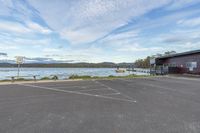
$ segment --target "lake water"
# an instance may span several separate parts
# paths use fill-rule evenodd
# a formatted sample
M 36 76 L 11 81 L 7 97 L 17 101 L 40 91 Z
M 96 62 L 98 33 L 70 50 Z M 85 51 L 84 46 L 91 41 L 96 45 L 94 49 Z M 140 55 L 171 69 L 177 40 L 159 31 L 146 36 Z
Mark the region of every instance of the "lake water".
M 115 72 L 116 68 L 20 68 L 20 76 L 26 76 L 39 75 L 38 78 L 47 77 L 52 75 L 56 75 L 60 78 L 58 79 L 66 79 L 71 75 L 75 74 L 76 75 L 81 75 L 98 76 L 107 76 L 111 75 L 116 76 L 123 76 L 131 74 L 142 75 L 146 75 L 146 73 L 136 72 L 128 72 L 128 71 L 124 73 L 117 73 Z M 5 79 L 10 79 L 9 75 L 10 76 L 16 76 L 17 74 L 17 68 L 0 68 L 0 80 Z

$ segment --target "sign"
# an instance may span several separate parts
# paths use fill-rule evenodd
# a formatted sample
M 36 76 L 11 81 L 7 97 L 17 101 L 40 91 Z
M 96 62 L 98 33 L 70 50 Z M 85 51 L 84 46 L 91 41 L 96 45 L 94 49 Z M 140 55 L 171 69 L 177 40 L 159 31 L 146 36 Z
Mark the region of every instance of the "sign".
M 156 63 L 156 58 L 151 58 L 150 61 L 151 66 L 152 65 Z
M 18 69 L 17 76 L 19 79 L 20 68 L 20 64 L 23 64 L 24 58 L 23 56 L 18 56 L 14 57 L 16 58 L 16 64 L 18 64 Z
M 189 68 L 189 71 L 193 71 L 195 67 L 196 69 L 197 67 L 197 62 L 187 62 L 186 65 L 187 68 Z
M 24 58 L 23 56 L 18 56 L 14 57 L 16 58 L 16 64 L 23 64 Z

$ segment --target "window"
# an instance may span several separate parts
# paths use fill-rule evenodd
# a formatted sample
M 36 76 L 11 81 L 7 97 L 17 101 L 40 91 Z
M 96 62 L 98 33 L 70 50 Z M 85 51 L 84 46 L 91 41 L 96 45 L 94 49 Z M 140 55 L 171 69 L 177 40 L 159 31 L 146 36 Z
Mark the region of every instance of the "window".
M 186 65 L 187 68 L 189 68 L 189 71 L 193 71 L 194 68 L 197 68 L 197 62 L 187 62 Z

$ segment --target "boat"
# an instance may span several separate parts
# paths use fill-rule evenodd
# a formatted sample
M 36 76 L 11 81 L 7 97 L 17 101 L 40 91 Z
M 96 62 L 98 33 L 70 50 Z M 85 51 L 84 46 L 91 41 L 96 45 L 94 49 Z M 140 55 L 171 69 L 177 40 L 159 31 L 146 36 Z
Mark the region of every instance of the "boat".
M 118 73 L 124 73 L 126 71 L 122 69 L 117 69 L 119 70 L 114 70 Z

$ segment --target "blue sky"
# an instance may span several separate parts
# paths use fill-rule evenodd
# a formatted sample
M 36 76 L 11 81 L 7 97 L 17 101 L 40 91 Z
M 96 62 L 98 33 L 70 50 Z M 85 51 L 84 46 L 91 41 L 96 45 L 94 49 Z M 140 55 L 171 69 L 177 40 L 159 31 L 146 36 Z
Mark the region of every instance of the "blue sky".
M 180 52 L 191 50 L 200 49 L 200 0 L 116 0 L 0 0 L 0 60 L 13 61 L 15 56 L 26 56 L 26 62 L 112 62 L 132 62 L 139 58 L 141 58 L 158 53 L 162 53 L 166 51 L 173 50 Z

